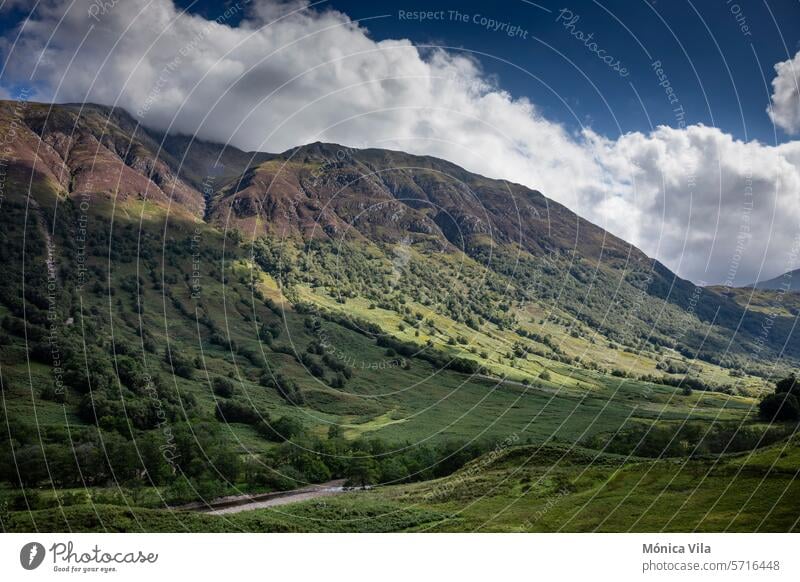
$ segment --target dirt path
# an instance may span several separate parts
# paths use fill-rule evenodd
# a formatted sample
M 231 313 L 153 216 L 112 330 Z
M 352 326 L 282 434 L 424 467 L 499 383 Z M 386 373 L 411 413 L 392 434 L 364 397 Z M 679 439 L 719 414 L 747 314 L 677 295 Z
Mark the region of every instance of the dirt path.
M 345 480 L 341 479 L 289 491 L 269 493 L 257 495 L 249 495 L 231 496 L 214 500 L 203 504 L 191 504 L 178 509 L 198 511 L 212 515 L 223 515 L 277 506 L 309 500 L 322 497 L 340 494 L 352 490 L 344 487 Z

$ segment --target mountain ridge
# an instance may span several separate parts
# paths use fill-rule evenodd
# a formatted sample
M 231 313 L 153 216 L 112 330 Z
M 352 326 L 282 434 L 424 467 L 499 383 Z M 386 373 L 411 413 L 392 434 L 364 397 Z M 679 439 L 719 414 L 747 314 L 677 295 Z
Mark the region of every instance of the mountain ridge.
M 795 269 L 782 274 L 767 280 L 761 281 L 745 286 L 745 288 L 753 288 L 761 290 L 769 290 L 776 291 L 783 290 L 789 292 L 796 293 L 800 292 L 800 269 Z
M 277 160 L 289 161 L 300 155 L 317 155 L 320 160 L 335 163 L 341 151 L 351 158 L 354 151 L 364 156 L 402 157 L 426 162 L 429 167 L 445 168 L 456 176 L 500 183 L 506 185 L 511 193 L 525 191 L 540 197 L 548 205 L 573 215 L 576 219 L 592 228 L 601 230 L 616 244 L 628 245 L 646 257 L 636 246 L 610 233 L 561 204 L 545 197 L 541 192 L 521 184 L 502 179 L 495 179 L 471 172 L 449 161 L 434 156 L 410 154 L 402 151 L 373 148 L 359 149 L 335 143 L 317 141 L 293 147 L 279 153 L 255 151 L 247 152 L 231 145 L 224 145 L 181 134 L 167 134 L 153 130 L 139 124 L 124 108 L 90 104 L 54 104 L 30 102 L 26 105 L 40 111 L 45 109 L 58 115 L 61 108 L 86 116 L 95 113 L 105 115 L 110 127 L 117 125 L 121 130 L 131 132 L 131 140 L 143 141 L 154 157 L 157 151 L 187 185 L 197 190 L 202 190 L 204 178 L 210 177 L 217 178 L 219 173 L 208 160 L 219 158 L 224 166 L 233 170 L 222 171 L 223 179 L 214 182 L 217 189 L 220 184 L 232 181 L 265 162 Z M 7 109 L 14 101 L 0 101 Z M 205 173 L 198 171 L 204 164 L 209 170 Z M 189 163 L 196 157 L 203 162 L 193 164 Z M 196 156 L 200 149 L 211 150 Z M 150 168 L 140 168 L 147 172 Z M 46 130 L 40 126 L 39 131 Z
M 397 251 L 446 269 L 441 252 L 463 263 L 467 257 L 473 281 L 493 280 L 489 287 L 471 287 L 457 272 L 445 285 L 456 285 L 463 297 L 459 302 L 506 326 L 527 316 L 520 310 L 528 301 L 538 302 L 546 312 L 561 311 L 584 327 L 629 346 L 679 346 L 685 356 L 715 363 L 752 360 L 764 317 L 714 289 L 701 290 L 634 246 L 524 185 L 478 176 L 448 161 L 377 148 L 357 149 L 320 142 L 294 147 L 280 154 L 246 152 L 221 144 L 181 136 L 166 136 L 140 126 L 125 110 L 93 105 L 27 104 L 20 114 L 13 102 L 0 103 L 0 113 L 7 122 L 18 120 L 17 154 L 10 165 L 11 190 L 27 196 L 28 184 L 44 210 L 55 212 L 54 202 L 39 190 L 49 188 L 61 199 L 99 198 L 124 211 L 127 203 L 137 203 L 137 212 L 166 213 L 177 220 L 203 221 L 238 240 L 254 242 L 264 237 L 296 247 L 289 265 L 275 266 L 273 259 L 262 260 L 285 284 L 319 286 L 342 264 L 297 265 L 312 240 L 327 245 L 324 252 L 383 257 L 384 269 L 408 273 L 396 255 Z M 391 281 L 379 273 L 365 273 L 354 262 L 331 289 L 338 285 L 369 297 L 374 304 L 397 305 Z M 438 282 L 418 278 L 417 288 L 408 290 L 421 302 L 435 302 L 459 319 L 472 317 L 455 305 L 448 306 Z M 791 322 L 779 317 L 766 342 L 777 351 L 791 332 Z M 800 354 L 800 346 L 789 345 L 791 357 Z

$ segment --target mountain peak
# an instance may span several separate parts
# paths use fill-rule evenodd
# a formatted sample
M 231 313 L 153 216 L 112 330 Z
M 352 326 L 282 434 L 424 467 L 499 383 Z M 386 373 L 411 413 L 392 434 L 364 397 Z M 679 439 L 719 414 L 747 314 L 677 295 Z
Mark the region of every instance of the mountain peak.
M 304 145 L 294 147 L 287 150 L 280 155 L 284 157 L 296 159 L 303 157 L 316 158 L 321 158 L 327 160 L 335 160 L 333 159 L 343 160 L 358 149 L 330 142 L 315 141 Z

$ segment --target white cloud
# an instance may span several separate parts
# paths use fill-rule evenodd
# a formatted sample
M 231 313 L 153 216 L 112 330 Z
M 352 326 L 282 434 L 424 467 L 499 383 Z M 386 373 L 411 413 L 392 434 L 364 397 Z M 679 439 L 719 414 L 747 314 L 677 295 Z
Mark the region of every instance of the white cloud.
M 789 255 L 794 238 L 800 234 L 800 141 L 776 146 L 738 141 L 716 128 L 694 125 L 682 130 L 662 126 L 649 134 L 631 133 L 612 141 L 587 132 L 587 141 L 600 151 L 598 156 L 605 169 L 620 181 L 628 174 L 633 181 L 629 190 L 620 189 L 614 204 L 599 204 L 596 215 L 608 221 L 609 228 L 638 243 L 673 269 L 696 281 L 735 284 L 751 282 L 773 273 L 781 273 L 797 265 L 797 259 Z
M 237 27 L 209 23 L 200 17 L 181 14 L 169 0 L 117 3 L 95 23 L 88 15 L 89 0 L 77 0 L 68 11 L 66 1 L 50 0 L 40 5 L 15 48 L 8 45 L 15 33 L 4 39 L 4 53 L 11 53 L 9 76 L 26 79 L 35 63 L 29 55 L 41 55 L 34 78 L 49 89 L 42 99 L 112 103 L 140 114 L 145 124 L 253 149 L 277 151 L 319 139 L 355 146 L 387 147 L 442 157 L 482 174 L 524 183 L 563 203 L 695 281 L 745 283 L 781 273 L 789 267 L 785 254 L 800 226 L 800 142 L 774 146 L 741 142 L 715 128 L 694 125 L 682 130 L 661 127 L 647 134 L 633 133 L 611 140 L 587 130 L 577 136 L 541 116 L 527 99 L 516 99 L 496 86 L 465 53 L 418 49 L 406 40 L 373 41 L 363 27 L 337 11 L 288 11 L 303 5 L 297 2 L 280 7 L 262 2 L 247 7 L 247 18 Z M 77 53 L 73 53 L 92 23 L 96 24 Z M 752 236 L 742 242 L 740 235 L 748 228 Z M 781 78 L 785 63 L 776 67 Z
M 793 59 L 786 60 L 775 65 L 776 76 L 772 81 L 773 92 L 771 98 L 771 104 L 768 110 L 770 117 L 775 124 L 790 134 L 800 133 L 800 52 L 798 52 Z

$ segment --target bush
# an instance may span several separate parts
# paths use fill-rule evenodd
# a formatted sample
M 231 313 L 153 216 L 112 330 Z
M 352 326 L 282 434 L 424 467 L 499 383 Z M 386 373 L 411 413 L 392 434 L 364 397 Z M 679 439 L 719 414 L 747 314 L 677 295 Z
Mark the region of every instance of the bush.
M 453 359 L 448 363 L 447 367 L 453 371 L 465 374 L 469 374 L 471 375 L 479 373 L 481 371 L 481 367 L 475 360 L 457 357 Z
M 191 379 L 193 375 L 194 367 L 193 361 L 180 353 L 173 351 L 165 350 L 164 355 L 164 361 L 171 366 L 174 373 L 187 379 Z
M 273 421 L 267 419 L 259 423 L 256 428 L 261 435 L 269 440 L 276 442 L 283 442 L 303 435 L 305 431 L 302 424 L 296 420 L 285 416 Z
M 759 405 L 759 412 L 761 417 L 769 421 L 795 421 L 800 419 L 800 404 L 795 396 L 787 392 L 788 393 L 778 393 L 769 395 L 764 398 Z
M 32 342 L 29 351 L 32 360 L 51 366 L 53 362 L 52 351 L 53 349 L 49 343 L 44 341 L 42 342 Z
M 216 395 L 225 398 L 230 398 L 234 396 L 235 390 L 234 384 L 229 379 L 222 377 L 215 377 L 212 383 L 213 390 Z
M 710 427 L 702 422 L 689 422 L 685 423 L 663 422 L 652 425 L 641 423 L 636 423 L 612 434 L 594 436 L 582 442 L 587 447 L 611 453 L 655 458 L 662 457 L 679 457 L 750 451 L 785 439 L 792 431 L 792 427 L 780 425 L 769 427 L 762 425 L 741 426 L 738 422 L 714 424 Z
M 216 415 L 222 422 L 236 422 L 255 425 L 261 421 L 261 415 L 247 403 L 234 400 L 225 400 L 217 403 L 216 410 Z
M 302 393 L 292 380 L 286 378 L 283 374 L 279 373 L 272 374 L 270 371 L 264 371 L 261 375 L 259 381 L 260 385 L 269 388 L 275 388 L 280 396 L 289 403 L 296 404 L 302 404 L 304 400 Z
M 119 356 L 117 359 L 117 369 L 119 378 L 123 385 L 135 393 L 141 394 L 147 385 L 147 378 L 141 365 L 138 361 L 128 356 Z
M 51 384 L 47 384 L 41 391 L 40 396 L 42 399 L 62 404 L 67 402 L 67 396 L 65 391 L 63 388 L 57 389 L 55 385 Z
M 116 385 L 116 377 L 105 356 L 91 351 L 85 361 L 80 357 L 70 355 L 65 360 L 64 383 L 71 388 L 83 394 L 90 391 L 101 392 Z
M 777 382 L 776 385 L 775 393 L 778 394 L 788 393 L 800 399 L 800 382 L 793 373 L 790 376 Z

